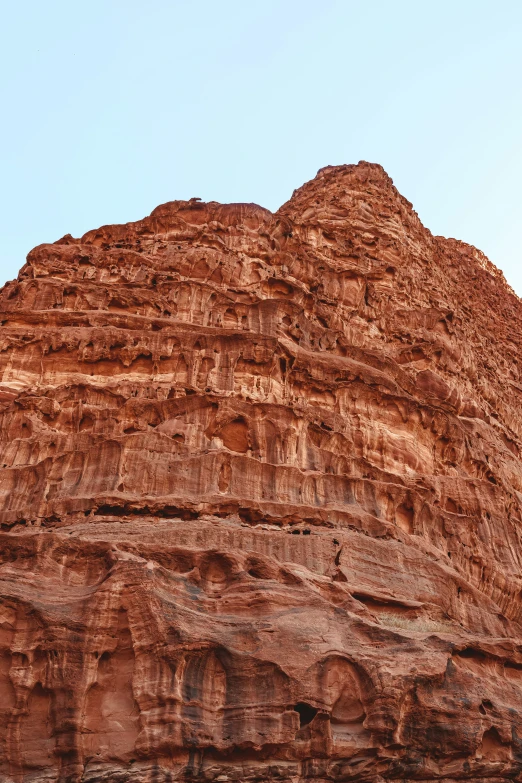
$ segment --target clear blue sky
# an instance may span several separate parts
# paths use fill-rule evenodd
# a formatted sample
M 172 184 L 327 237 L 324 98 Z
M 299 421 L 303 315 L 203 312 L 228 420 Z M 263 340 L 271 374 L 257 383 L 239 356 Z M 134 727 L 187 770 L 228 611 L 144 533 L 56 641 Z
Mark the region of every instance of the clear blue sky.
M 254 201 L 274 210 L 322 166 L 367 160 L 381 163 L 433 233 L 461 238 L 481 248 L 522 295 L 522 2 L 502 0 L 203 0 L 84 0 L 2 2 L 1 49 L 0 283 L 15 276 L 32 246 L 70 233 L 77 236 L 98 225 L 139 219 L 164 201 L 196 196 L 205 200 Z

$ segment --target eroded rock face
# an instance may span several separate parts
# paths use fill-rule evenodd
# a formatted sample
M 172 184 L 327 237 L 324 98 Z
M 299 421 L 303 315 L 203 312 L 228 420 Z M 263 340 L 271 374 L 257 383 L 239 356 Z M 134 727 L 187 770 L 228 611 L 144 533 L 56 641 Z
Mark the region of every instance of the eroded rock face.
M 379 165 L 363 164 L 325 168 L 274 215 L 255 205 L 171 201 L 140 222 L 107 227 L 32 250 L 17 280 L 1 291 L 1 348 L 0 782 L 103 781 L 158 783 L 182 781 L 502 781 L 522 779 L 522 461 L 521 303 L 489 260 L 469 245 L 431 235 Z

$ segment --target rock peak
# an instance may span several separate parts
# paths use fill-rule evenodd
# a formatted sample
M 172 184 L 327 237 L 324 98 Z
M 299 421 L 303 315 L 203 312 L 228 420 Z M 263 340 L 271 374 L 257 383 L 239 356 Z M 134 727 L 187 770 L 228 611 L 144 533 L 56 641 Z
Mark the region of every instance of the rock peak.
M 327 165 L 318 170 L 316 178 L 332 174 L 342 175 L 346 174 L 365 177 L 364 178 L 370 177 L 383 180 L 392 183 L 391 179 L 381 164 L 361 160 L 356 164 Z
M 327 166 L 320 169 L 315 177 L 296 190 L 289 201 L 278 210 L 278 214 L 285 215 L 299 221 L 299 215 L 305 213 L 308 208 L 321 205 L 324 207 L 328 204 L 335 208 L 348 208 L 364 194 L 367 205 L 381 203 L 391 205 L 395 203 L 410 213 L 415 214 L 411 203 L 400 194 L 395 187 L 392 180 L 381 165 L 360 160 L 358 164 Z

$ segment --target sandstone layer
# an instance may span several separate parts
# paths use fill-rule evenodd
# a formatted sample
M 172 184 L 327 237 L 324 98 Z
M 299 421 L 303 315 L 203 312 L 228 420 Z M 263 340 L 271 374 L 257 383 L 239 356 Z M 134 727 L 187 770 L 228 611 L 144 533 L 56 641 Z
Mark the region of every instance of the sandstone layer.
M 293 783 L 343 781 L 522 781 L 522 350 L 522 304 L 486 257 L 468 244 L 431 235 L 379 165 L 364 164 L 324 168 L 275 214 L 253 204 L 202 203 L 197 199 L 166 203 L 139 222 L 109 226 L 32 250 L 18 278 L 0 291 L 0 538 L 0 783 L 233 781 Z

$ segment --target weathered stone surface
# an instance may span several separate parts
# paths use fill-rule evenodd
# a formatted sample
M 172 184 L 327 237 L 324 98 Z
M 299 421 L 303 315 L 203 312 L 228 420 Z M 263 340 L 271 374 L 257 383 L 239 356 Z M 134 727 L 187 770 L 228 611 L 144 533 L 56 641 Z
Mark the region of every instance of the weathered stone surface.
M 108 227 L 33 249 L 17 281 L 7 284 L 0 295 L 0 446 L 1 562 L 0 573 L 0 782 L 53 781 L 281 781 L 522 781 L 522 462 L 521 303 L 483 254 L 462 242 L 431 236 L 380 166 L 365 164 L 324 168 L 274 215 L 255 205 L 171 201 L 140 222 Z

